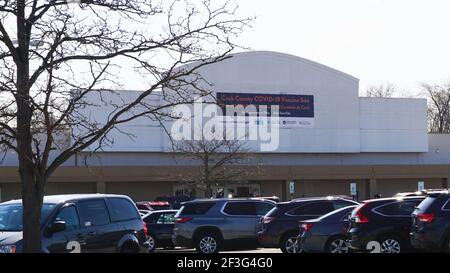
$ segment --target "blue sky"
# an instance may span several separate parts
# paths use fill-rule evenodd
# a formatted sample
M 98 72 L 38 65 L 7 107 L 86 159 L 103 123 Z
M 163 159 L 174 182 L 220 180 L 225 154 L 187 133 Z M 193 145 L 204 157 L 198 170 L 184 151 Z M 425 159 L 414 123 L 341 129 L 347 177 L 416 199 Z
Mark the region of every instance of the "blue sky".
M 413 94 L 419 93 L 418 83 L 423 81 L 434 83 L 450 80 L 450 38 L 448 34 L 450 23 L 450 1 L 446 0 L 282 0 L 236 0 L 240 7 L 240 13 L 258 16 L 251 29 L 247 30 L 240 38 L 240 43 L 256 50 L 268 50 L 289 53 L 319 62 L 355 76 L 361 80 L 360 90 L 364 90 L 368 85 L 390 82 Z

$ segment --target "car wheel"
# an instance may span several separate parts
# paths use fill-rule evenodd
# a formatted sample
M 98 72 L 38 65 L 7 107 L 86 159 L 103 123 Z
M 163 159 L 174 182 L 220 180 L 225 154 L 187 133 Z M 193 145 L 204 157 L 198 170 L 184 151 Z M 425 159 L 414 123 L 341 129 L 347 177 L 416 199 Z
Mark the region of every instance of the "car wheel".
M 147 237 L 148 247 L 148 251 L 150 252 L 154 252 L 156 249 L 156 240 L 154 236 L 150 234 Z
M 380 242 L 380 247 L 381 253 L 386 254 L 396 254 L 401 253 L 402 249 L 402 245 L 401 241 L 397 236 L 391 235 L 390 236 L 386 236 L 381 239 Z
M 199 236 L 198 237 L 196 244 L 196 249 L 198 253 L 207 254 L 218 253 L 220 248 L 220 241 L 219 237 L 215 234 L 206 234 L 206 233 Z
M 345 236 L 336 236 L 338 237 L 333 237 L 327 244 L 326 248 L 326 252 L 331 253 L 340 254 L 344 254 L 349 253 L 349 246 Z
M 281 246 L 280 248 L 283 253 L 298 253 L 302 252 L 299 244 L 298 243 L 298 239 L 297 241 L 298 234 L 294 232 L 287 233 L 289 234 L 284 235 L 281 241 Z

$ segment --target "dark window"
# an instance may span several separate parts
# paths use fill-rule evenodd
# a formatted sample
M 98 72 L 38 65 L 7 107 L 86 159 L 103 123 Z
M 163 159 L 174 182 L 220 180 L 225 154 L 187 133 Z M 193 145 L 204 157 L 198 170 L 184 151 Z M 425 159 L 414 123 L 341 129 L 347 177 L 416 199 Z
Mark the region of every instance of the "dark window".
M 139 218 L 139 216 L 137 212 L 135 207 L 129 200 L 121 198 L 110 198 L 112 199 L 108 199 L 108 201 L 110 208 L 111 220 L 114 222 L 130 220 Z
M 196 203 L 185 205 L 183 209 L 182 207 L 181 214 L 186 215 L 202 215 L 207 213 L 215 204 L 216 203 L 210 202 L 205 202 L 201 203 Z
M 419 203 L 420 202 L 416 202 L 410 201 L 412 202 L 398 202 L 380 207 L 380 208 L 375 209 L 378 213 L 389 216 L 411 216 L 411 215 L 415 208 Z
M 64 221 L 66 224 L 66 230 L 69 231 L 76 230 L 80 228 L 80 224 L 78 214 L 76 209 L 74 206 L 70 206 L 62 209 L 58 214 L 55 219 L 55 221 Z
M 316 202 L 303 205 L 294 209 L 289 212 L 288 213 L 288 214 L 296 216 L 307 215 L 315 215 L 320 216 L 328 213 L 334 210 L 334 207 L 332 203 L 327 201 L 328 202 Z
M 156 223 L 159 224 L 174 224 L 175 222 L 175 220 L 174 213 L 164 213 L 160 215 Z
M 156 220 L 159 219 L 159 215 L 161 214 L 155 215 L 157 214 L 151 214 L 149 215 L 143 219 L 145 223 L 149 224 L 153 224 L 156 223 Z
M 446 202 L 445 200 L 446 203 L 444 207 L 442 208 L 445 210 L 450 210 L 450 200 L 449 198 Z
M 256 215 L 256 209 L 255 202 L 230 202 L 229 204 L 228 202 L 224 209 L 224 213 L 231 215 L 245 216 L 248 215 Z
M 333 202 L 334 208 L 337 209 L 335 210 L 340 209 L 345 207 L 357 205 L 353 202 L 352 202 L 344 200 L 336 200 L 334 201 Z
M 93 200 L 91 201 L 83 201 L 78 203 L 78 209 L 80 216 L 82 227 L 99 226 L 108 224 L 110 222 L 109 217 L 108 211 L 105 204 L 104 200 Z
M 274 204 L 273 204 L 262 202 L 258 203 L 256 203 L 256 211 L 257 215 L 265 215 L 274 208 Z

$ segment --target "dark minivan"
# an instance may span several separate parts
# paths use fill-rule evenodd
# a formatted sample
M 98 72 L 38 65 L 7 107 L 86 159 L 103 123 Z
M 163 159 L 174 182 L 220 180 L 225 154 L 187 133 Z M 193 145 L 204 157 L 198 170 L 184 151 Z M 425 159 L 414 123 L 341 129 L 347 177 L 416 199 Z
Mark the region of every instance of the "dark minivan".
M 80 195 L 61 195 L 44 197 L 43 207 L 41 213 L 42 249 L 43 253 L 99 253 L 116 252 L 129 253 L 148 252 L 147 234 L 146 225 L 142 220 L 133 201 L 128 196 L 93 194 L 84 194 Z M 22 235 L 23 225 L 22 221 L 23 209 L 21 200 L 15 200 L 0 204 L 0 253 L 9 253 L 22 252 Z

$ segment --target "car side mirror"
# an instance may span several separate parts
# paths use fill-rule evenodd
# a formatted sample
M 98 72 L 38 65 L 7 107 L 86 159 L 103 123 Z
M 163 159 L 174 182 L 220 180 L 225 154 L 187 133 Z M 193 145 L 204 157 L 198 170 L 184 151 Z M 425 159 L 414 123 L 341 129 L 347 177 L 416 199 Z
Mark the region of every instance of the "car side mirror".
M 49 232 L 52 233 L 60 232 L 65 230 L 66 228 L 66 222 L 64 221 L 55 221 L 49 228 Z

